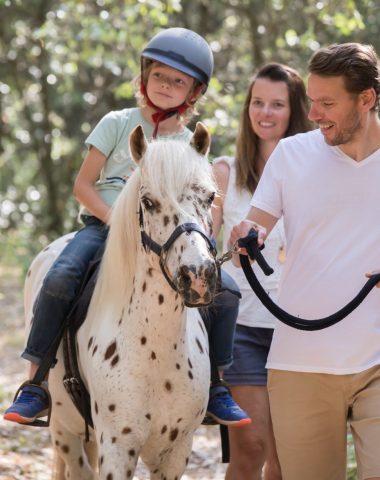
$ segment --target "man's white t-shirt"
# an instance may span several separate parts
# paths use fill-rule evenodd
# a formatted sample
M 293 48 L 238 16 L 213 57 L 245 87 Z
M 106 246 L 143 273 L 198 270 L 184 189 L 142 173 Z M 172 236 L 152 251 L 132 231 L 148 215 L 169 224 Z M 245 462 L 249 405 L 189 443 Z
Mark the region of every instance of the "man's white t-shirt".
M 301 318 L 316 319 L 330 315 L 346 305 L 358 292 L 367 280 L 364 274 L 380 268 L 380 149 L 359 163 L 347 156 L 337 147 L 328 146 L 319 130 L 314 131 L 281 140 L 267 163 L 251 204 L 278 218 L 283 215 L 287 248 L 287 254 L 280 281 L 278 303 L 283 309 Z M 380 363 L 380 290 L 375 288 L 355 311 L 336 325 L 323 330 L 310 332 L 293 329 L 280 322 L 276 326 L 267 366 L 271 368 L 294 371 L 344 374 L 360 372 Z

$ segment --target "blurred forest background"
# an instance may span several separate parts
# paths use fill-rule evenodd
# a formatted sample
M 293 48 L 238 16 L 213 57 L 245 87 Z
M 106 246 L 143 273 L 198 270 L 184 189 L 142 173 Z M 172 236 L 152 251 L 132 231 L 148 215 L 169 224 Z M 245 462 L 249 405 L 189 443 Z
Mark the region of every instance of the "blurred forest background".
M 240 111 L 249 79 L 257 67 L 268 61 L 279 61 L 296 67 L 305 77 L 308 59 L 317 48 L 331 43 L 353 41 L 373 44 L 380 54 L 380 2 L 376 0 L 84 0 L 0 0 L 0 261 L 15 262 L 25 270 L 33 255 L 58 235 L 78 228 L 76 203 L 71 194 L 73 180 L 85 153 L 83 140 L 106 112 L 135 105 L 132 80 L 139 72 L 139 56 L 142 49 L 152 36 L 162 28 L 181 26 L 195 30 L 210 42 L 215 56 L 215 71 L 206 99 L 200 109 L 200 117 L 211 130 L 213 137 L 211 157 L 233 151 Z

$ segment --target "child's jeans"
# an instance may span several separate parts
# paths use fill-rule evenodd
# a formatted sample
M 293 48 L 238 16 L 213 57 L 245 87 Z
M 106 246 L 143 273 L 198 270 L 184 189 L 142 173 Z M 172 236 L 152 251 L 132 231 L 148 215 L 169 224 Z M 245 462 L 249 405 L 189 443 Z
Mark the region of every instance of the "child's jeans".
M 26 347 L 21 356 L 26 359 L 39 365 L 58 334 L 72 307 L 90 263 L 98 250 L 104 243 L 107 237 L 108 229 L 103 222 L 94 217 L 89 217 L 86 221 L 86 226 L 77 232 L 73 239 L 67 245 L 53 264 L 46 276 L 34 306 L 32 325 Z
M 240 291 L 238 286 L 232 277 L 225 271 L 221 269 L 221 285 L 220 290 L 215 297 L 213 304 L 206 308 L 201 308 L 200 312 L 206 326 L 208 332 L 210 349 L 210 354 L 219 370 L 223 370 L 229 367 L 233 361 L 233 344 L 237 317 L 239 311 Z

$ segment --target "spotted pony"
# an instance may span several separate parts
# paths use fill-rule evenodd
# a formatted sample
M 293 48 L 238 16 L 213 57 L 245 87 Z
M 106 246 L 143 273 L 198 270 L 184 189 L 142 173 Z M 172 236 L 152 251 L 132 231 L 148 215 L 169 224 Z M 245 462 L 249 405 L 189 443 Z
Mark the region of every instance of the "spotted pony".
M 80 371 L 91 397 L 91 407 L 94 429 L 90 429 L 90 441 L 86 443 L 84 422 L 68 396 L 62 383 L 64 372 L 61 347 L 58 353 L 58 363 L 50 372 L 49 382 L 53 405 L 50 426 L 56 461 L 55 479 L 89 480 L 96 478 L 104 480 L 119 480 L 132 479 L 139 456 L 147 466 L 152 480 L 179 480 L 184 473 L 191 452 L 193 435 L 205 415 L 210 379 L 207 333 L 196 309 L 189 309 L 184 306 L 201 306 L 211 302 L 216 291 L 217 271 L 214 254 L 207 238 L 211 225 L 210 211 L 215 189 L 207 156 L 210 139 L 206 128 L 199 122 L 190 144 L 174 141 L 155 141 L 148 144 L 140 126 L 130 136 L 131 155 L 138 166 L 117 199 L 111 214 L 109 234 L 96 286 L 86 319 L 77 336 Z M 51 264 L 71 237 L 67 236 L 54 242 L 34 259 L 26 283 L 25 296 L 27 321 L 31 319 L 33 303 L 44 276 Z M 170 238 L 170 243 L 158 253 L 156 247 L 164 246 Z

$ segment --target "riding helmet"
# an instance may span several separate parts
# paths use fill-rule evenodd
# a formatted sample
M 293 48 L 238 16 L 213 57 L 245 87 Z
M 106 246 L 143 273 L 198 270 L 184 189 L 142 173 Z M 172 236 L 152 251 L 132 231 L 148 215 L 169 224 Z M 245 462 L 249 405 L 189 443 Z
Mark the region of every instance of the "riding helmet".
M 206 92 L 213 70 L 214 63 L 212 51 L 205 39 L 195 32 L 184 28 L 175 27 L 164 30 L 155 35 L 146 46 L 141 54 L 142 62 L 146 59 L 160 62 L 186 74 L 197 80 L 203 85 L 202 94 Z

